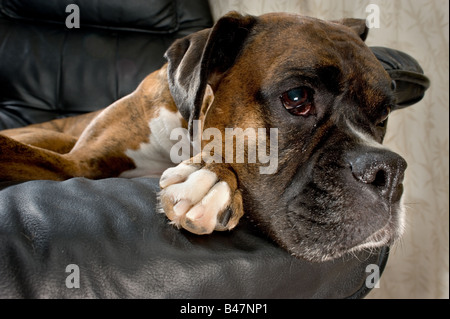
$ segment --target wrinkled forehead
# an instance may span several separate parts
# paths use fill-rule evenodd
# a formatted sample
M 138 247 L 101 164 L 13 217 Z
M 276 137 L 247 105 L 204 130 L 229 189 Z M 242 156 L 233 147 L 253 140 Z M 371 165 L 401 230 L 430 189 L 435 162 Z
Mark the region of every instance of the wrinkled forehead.
M 257 26 L 262 31 L 263 29 L 269 32 L 276 33 L 285 32 L 285 36 L 289 36 L 290 38 L 294 38 L 300 34 L 305 41 L 309 41 L 323 43 L 322 40 L 331 39 L 335 41 L 344 41 L 353 40 L 360 43 L 363 42 L 357 34 L 348 27 L 340 23 L 336 22 L 328 21 L 306 16 L 297 15 L 285 13 L 272 13 L 259 16 Z
M 248 49 L 258 55 L 267 59 L 279 57 L 290 62 L 309 64 L 312 67 L 325 64 L 335 64 L 343 61 L 354 62 L 354 63 L 362 61 L 380 69 L 381 65 L 356 33 L 348 27 L 338 23 L 302 16 L 277 13 L 275 14 L 268 14 L 260 16 L 252 34 Z
M 247 46 L 248 54 L 243 55 L 253 62 L 255 72 L 264 72 L 263 78 L 273 79 L 289 76 L 289 73 L 300 73 L 304 75 L 310 73 L 316 75 L 321 72 L 326 76 L 331 72 L 339 77 L 341 81 L 351 84 L 352 81 L 379 88 L 383 87 L 390 88 L 391 79 L 378 60 L 357 34 L 350 28 L 341 24 L 308 17 L 285 14 L 269 14 L 260 16 Z M 265 67 L 259 67 L 259 61 L 264 61 Z
M 277 13 L 275 14 L 268 14 L 260 16 L 253 33 L 252 40 L 253 48 L 251 49 L 261 57 L 261 51 L 265 52 L 266 57 L 282 57 L 290 62 L 294 61 L 308 63 L 313 67 L 325 64 L 335 64 L 346 60 L 349 62 L 356 62 L 354 59 L 362 60 L 380 67 L 380 64 L 357 34 L 352 29 L 339 23 L 332 22 L 303 16 Z

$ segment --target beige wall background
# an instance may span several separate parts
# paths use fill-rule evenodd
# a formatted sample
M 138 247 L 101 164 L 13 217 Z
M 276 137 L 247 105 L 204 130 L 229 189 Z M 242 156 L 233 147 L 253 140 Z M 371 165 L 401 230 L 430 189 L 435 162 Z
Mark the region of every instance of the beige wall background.
M 380 29 L 372 29 L 366 42 L 370 46 L 385 46 L 404 51 L 418 60 L 432 84 L 425 97 L 421 102 L 411 107 L 392 114 L 385 144 L 393 150 L 404 156 L 409 163 L 405 183 L 405 202 L 407 206 L 407 229 L 403 240 L 392 249 L 388 264 L 380 282 L 380 288 L 374 289 L 368 298 L 449 298 L 449 48 L 449 0 L 250 0 L 210 0 L 215 19 L 232 10 L 255 15 L 269 12 L 282 11 L 312 16 L 324 19 L 338 19 L 346 17 L 367 18 L 366 7 L 370 4 L 377 4 L 380 9 Z

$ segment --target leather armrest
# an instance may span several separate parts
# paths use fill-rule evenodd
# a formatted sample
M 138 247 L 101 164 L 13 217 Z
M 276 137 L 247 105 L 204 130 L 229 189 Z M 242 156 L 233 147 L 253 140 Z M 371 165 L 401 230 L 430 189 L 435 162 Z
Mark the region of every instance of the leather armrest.
M 175 228 L 169 224 L 164 214 L 158 213 L 156 208 L 158 187 L 157 179 L 109 179 L 94 181 L 81 178 L 76 178 L 64 182 L 36 181 L 10 186 L 0 191 L 0 298 L 348 298 L 363 298 L 370 290 L 365 285 L 367 265 L 374 264 L 382 271 L 386 262 L 388 250 L 384 248 L 371 253 L 364 252 L 325 263 L 310 263 L 293 257 L 259 233 L 245 218 L 235 230 L 228 232 L 216 232 L 211 235 L 199 236 Z M 67 265 L 76 265 L 79 269 L 80 288 L 68 288 L 65 281 L 73 279 L 70 269 L 66 272 Z
M 424 96 L 425 92 L 430 87 L 430 80 L 424 74 L 424 72 L 419 63 L 411 56 L 403 52 L 394 49 L 383 47 L 371 47 L 372 51 L 381 63 L 392 79 L 396 84 L 396 89 L 395 89 L 397 109 L 403 108 L 419 102 Z

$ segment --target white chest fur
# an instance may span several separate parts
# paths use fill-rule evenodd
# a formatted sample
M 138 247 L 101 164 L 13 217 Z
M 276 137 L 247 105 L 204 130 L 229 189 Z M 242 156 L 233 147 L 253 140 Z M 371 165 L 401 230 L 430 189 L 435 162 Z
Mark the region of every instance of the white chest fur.
M 128 150 L 124 153 L 134 161 L 136 167 L 135 169 L 123 172 L 120 176 L 124 178 L 147 177 L 158 177 L 168 168 L 176 165 L 170 160 L 170 150 L 177 141 L 170 140 L 170 134 L 173 129 L 181 127 L 182 119 L 181 114 L 178 112 L 174 113 L 164 108 L 160 108 L 157 117 L 153 118 L 149 123 L 150 133 L 149 142 L 140 144 L 140 147 L 136 150 Z

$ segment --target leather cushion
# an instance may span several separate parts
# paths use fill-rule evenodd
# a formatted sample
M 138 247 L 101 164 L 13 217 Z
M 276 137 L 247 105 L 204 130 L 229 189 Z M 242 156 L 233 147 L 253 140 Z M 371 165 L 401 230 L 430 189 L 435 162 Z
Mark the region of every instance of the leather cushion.
M 0 13 L 0 129 L 13 128 L 93 111 L 103 108 L 133 91 L 144 77 L 164 64 L 164 52 L 174 39 L 211 26 L 212 19 L 207 0 L 183 1 L 156 1 L 163 3 L 169 2 L 171 6 L 176 4 L 176 13 L 179 26 L 176 33 L 162 33 L 134 32 L 123 22 L 124 28 L 100 28 L 82 25 L 80 29 L 67 29 L 64 24 L 42 21 L 39 13 L 41 2 L 36 1 L 2 0 L 3 9 Z M 100 19 L 113 8 L 110 5 L 118 5 L 118 1 L 85 1 L 84 9 L 97 5 L 101 6 L 90 13 Z M 154 1 L 134 0 L 122 2 L 123 8 L 116 12 L 126 12 L 139 2 L 144 7 Z M 151 14 L 166 14 L 168 20 L 173 12 L 159 10 L 159 5 L 151 7 Z M 62 1 L 49 0 L 44 6 L 55 6 Z M 31 18 L 11 18 L 13 8 L 17 14 Z
M 424 97 L 425 91 L 430 87 L 430 80 L 425 76 L 422 68 L 418 62 L 411 56 L 403 52 L 397 50 L 384 47 L 371 47 L 372 51 L 381 63 L 390 76 L 396 83 L 396 90 L 397 108 L 399 109 L 417 103 Z
M 0 192 L 0 298 L 347 298 L 361 298 L 371 291 L 365 286 L 367 264 L 376 264 L 383 270 L 389 251 L 385 248 L 355 254 L 325 263 L 311 263 L 295 258 L 271 242 L 244 218 L 234 231 L 218 232 L 205 236 L 197 236 L 169 225 L 167 218 L 156 210 L 156 195 L 159 190 L 157 179 L 109 179 L 94 181 L 81 178 L 76 178 L 64 182 L 36 181 L 8 187 Z M 78 264 L 80 271 L 80 288 L 67 289 L 65 282 L 70 273 L 65 272 L 69 264 Z

